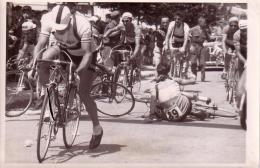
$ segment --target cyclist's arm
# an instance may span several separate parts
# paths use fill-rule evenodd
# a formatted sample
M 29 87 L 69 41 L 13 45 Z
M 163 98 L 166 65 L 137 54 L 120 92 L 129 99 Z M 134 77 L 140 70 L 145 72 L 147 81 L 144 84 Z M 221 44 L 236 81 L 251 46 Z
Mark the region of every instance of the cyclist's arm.
M 183 47 L 185 50 L 188 42 L 189 32 L 190 29 L 189 26 L 185 23 L 184 24 L 184 42 L 182 47 Z
M 83 58 L 81 62 L 76 70 L 76 72 L 80 75 L 84 69 L 88 68 L 92 60 L 91 42 L 83 42 L 85 43 L 81 43 L 81 47 L 83 51 L 84 49 L 85 55 L 84 53 Z
M 135 38 L 135 48 L 133 53 L 132 58 L 136 58 L 137 57 L 140 50 L 140 40 L 142 39 L 138 38 Z
M 185 85 L 194 84 L 196 83 L 196 79 L 194 78 L 187 79 L 175 78 L 174 81 L 175 81 L 181 85 Z
M 240 45 L 240 36 L 239 32 L 236 32 L 233 37 L 233 40 L 235 48 L 236 55 L 237 55 L 239 59 L 245 63 L 246 61 L 246 60 L 243 56 L 240 51 L 241 50 Z
M 111 29 L 107 29 L 109 30 L 105 33 L 104 34 L 104 38 L 108 37 L 110 35 L 114 32 L 119 31 L 118 28 L 119 27 L 115 27 Z
M 28 47 L 29 46 L 27 42 L 26 43 L 25 41 L 23 46 L 19 51 L 19 55 L 18 53 L 17 59 L 19 59 L 23 58 L 26 51 L 27 51 Z
M 41 56 L 42 55 L 38 55 L 42 49 L 48 45 L 49 38 L 50 37 L 42 34 L 40 34 L 38 40 L 38 41 L 35 47 L 33 54 L 34 59 L 33 64 L 33 68 L 35 65 L 37 57 Z
M 165 41 L 165 45 L 166 49 L 169 49 L 170 47 L 170 43 L 169 45 L 170 41 L 170 38 L 172 31 L 174 25 L 172 21 L 169 25 L 166 35 Z

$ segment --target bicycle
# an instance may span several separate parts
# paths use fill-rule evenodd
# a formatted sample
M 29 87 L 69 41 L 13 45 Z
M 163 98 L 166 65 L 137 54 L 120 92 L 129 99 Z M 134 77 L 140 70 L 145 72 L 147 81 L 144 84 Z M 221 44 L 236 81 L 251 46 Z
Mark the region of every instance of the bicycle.
M 200 120 L 204 120 L 206 118 L 213 118 L 213 119 L 217 116 L 221 117 L 236 118 L 239 116 L 238 113 L 227 110 L 219 107 L 214 103 L 212 103 L 212 100 L 208 97 L 201 96 L 197 94 L 194 94 L 186 92 L 181 92 L 181 94 L 189 98 L 189 100 L 191 104 L 189 108 L 190 109 L 184 110 L 185 112 L 178 110 L 173 106 L 167 109 L 165 109 L 158 105 L 156 105 L 155 115 L 157 119 L 162 120 L 177 122 L 180 122 L 186 119 L 187 116 L 190 115 L 194 116 L 200 119 Z M 145 103 L 149 109 L 149 107 L 150 99 L 148 97 L 144 98 L 136 99 L 137 102 Z M 203 102 L 206 104 L 201 104 L 201 102 Z M 149 111 L 148 109 L 147 112 Z
M 231 55 L 231 59 L 228 74 L 227 72 L 227 76 L 225 80 L 225 86 L 227 94 L 227 101 L 231 104 L 233 104 L 236 108 L 237 106 L 236 94 L 237 84 L 239 80 L 238 66 L 238 59 L 235 53 L 228 53 Z
M 23 114 L 27 111 L 31 104 L 33 99 L 33 88 L 31 83 L 27 76 L 27 72 L 31 69 L 27 66 L 29 62 L 29 58 L 25 58 L 18 60 L 17 61 L 16 56 L 14 56 L 7 60 L 6 79 L 6 107 L 5 116 L 8 117 L 15 117 L 19 116 Z
M 170 66 L 170 76 L 173 77 L 184 78 L 186 74 L 187 63 L 186 58 L 187 56 L 179 51 L 180 48 L 171 48 L 170 51 L 171 49 Z
M 32 104 L 35 98 L 37 98 L 38 92 L 38 86 L 36 83 L 36 97 L 34 94 L 34 83 L 30 80 L 28 78 L 27 74 L 31 69 L 32 68 L 28 67 L 29 64 L 31 59 L 27 57 L 28 58 L 23 58 L 18 60 L 16 55 L 7 60 L 6 69 L 6 109 L 5 116 L 8 117 L 15 117 L 23 115 L 30 107 Z M 41 51 L 39 52 L 42 53 L 45 49 Z
M 70 148 L 73 144 L 77 135 L 78 128 L 79 124 L 79 120 L 81 113 L 81 102 L 79 96 L 77 92 L 77 87 L 75 83 L 75 77 L 72 69 L 73 63 L 67 52 L 63 50 L 60 51 L 67 55 L 70 60 L 70 62 L 63 61 L 59 60 L 42 60 L 40 59 L 36 60 L 36 64 L 42 63 L 45 64 L 49 64 L 53 67 L 50 67 L 51 71 L 49 81 L 45 90 L 45 94 L 38 126 L 37 143 L 37 158 L 40 163 L 43 161 L 46 155 L 51 141 L 55 140 L 58 132 L 59 128 L 63 128 L 63 141 L 66 148 Z M 69 73 L 65 73 L 62 66 L 69 66 Z
M 109 71 L 107 69 L 104 65 L 96 63 L 95 65 L 100 70 L 97 70 L 98 76 L 100 77 L 98 82 L 92 86 L 91 93 L 90 91 L 91 95 L 95 100 L 97 105 L 97 110 L 103 114 L 106 115 L 114 117 L 118 117 L 129 114 L 133 109 L 135 105 L 135 100 L 133 95 L 129 89 L 123 85 L 114 81 L 115 80 L 111 80 L 113 74 Z

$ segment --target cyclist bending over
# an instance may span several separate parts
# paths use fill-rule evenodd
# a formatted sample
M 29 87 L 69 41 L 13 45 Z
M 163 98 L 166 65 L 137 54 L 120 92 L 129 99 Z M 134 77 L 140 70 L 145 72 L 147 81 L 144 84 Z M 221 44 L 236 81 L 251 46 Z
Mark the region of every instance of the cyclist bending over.
M 51 33 L 53 34 L 58 44 L 50 47 L 41 55 L 39 57 L 45 60 L 52 60 L 56 58 L 60 53 L 61 49 L 67 50 L 71 57 L 73 61 L 77 66 L 77 68 L 75 71 L 75 75 L 80 78 L 79 88 L 79 92 L 81 100 L 85 105 L 93 124 L 93 134 L 89 146 L 90 149 L 93 149 L 99 146 L 103 134 L 103 130 L 100 125 L 99 120 L 97 114 L 97 109 L 96 105 L 94 101 L 90 95 L 90 89 L 92 85 L 94 70 L 91 64 L 94 60 L 92 53 L 95 49 L 92 42 L 92 35 L 90 22 L 80 13 L 75 11 L 75 3 L 67 3 L 67 5 L 58 5 L 53 8 L 51 12 L 43 16 L 41 20 L 41 31 L 38 42 L 35 48 L 34 53 L 35 61 L 40 50 L 44 48 L 47 44 Z M 39 80 L 41 84 L 45 87 L 48 82 L 50 71 L 49 73 L 48 65 L 44 64 L 40 64 L 38 70 Z

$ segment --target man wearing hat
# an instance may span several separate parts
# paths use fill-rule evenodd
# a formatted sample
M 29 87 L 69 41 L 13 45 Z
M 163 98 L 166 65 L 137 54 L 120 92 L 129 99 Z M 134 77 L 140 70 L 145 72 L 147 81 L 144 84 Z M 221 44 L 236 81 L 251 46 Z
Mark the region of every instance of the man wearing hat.
M 84 15 L 76 11 L 73 4 L 68 5 L 58 5 L 53 8 L 51 12 L 47 15 L 43 15 L 41 22 L 42 27 L 37 45 L 35 46 L 34 55 L 36 61 L 36 57 L 46 60 L 52 60 L 56 58 L 60 53 L 61 49 L 67 50 L 70 56 L 73 61 L 77 66 L 75 72 L 76 77 L 80 79 L 79 86 L 79 92 L 81 100 L 85 105 L 92 121 L 93 127 L 93 132 L 92 137 L 90 141 L 89 148 L 92 149 L 98 147 L 101 141 L 103 133 L 103 129 L 100 125 L 99 120 L 97 114 L 97 109 L 96 105 L 94 101 L 90 95 L 90 90 L 92 85 L 94 74 L 94 70 L 91 64 L 95 59 L 92 55 L 95 49 L 92 42 L 93 38 L 92 37 L 91 24 Z M 41 84 L 45 87 L 48 82 L 50 73 L 48 65 L 41 64 L 38 70 L 39 80 Z M 42 55 L 38 55 L 41 50 L 47 45 L 51 32 L 57 41 L 57 45 L 54 45 L 48 48 Z
M 231 52 L 235 50 L 234 42 L 233 41 L 233 37 L 234 33 L 238 30 L 238 18 L 236 17 L 231 17 L 229 20 L 229 24 L 224 27 L 223 30 L 222 46 L 225 57 L 223 77 L 225 78 L 227 71 L 228 73 L 230 61 L 231 60 L 231 56 L 228 51 L 232 51 Z
M 109 54 L 111 50 L 111 48 L 115 47 L 116 45 L 120 44 L 120 40 L 121 34 L 120 30 L 119 30 L 112 33 L 108 36 L 110 38 L 108 38 L 109 40 L 104 43 L 104 48 L 102 52 L 103 52 L 103 60 L 105 61 L 105 65 L 111 68 L 115 65 L 115 66 L 121 62 L 120 53 L 112 53 L 111 58 L 108 58 Z M 105 33 L 109 30 L 114 28 L 119 25 L 120 21 L 120 17 L 121 15 L 119 11 L 114 11 L 110 13 L 110 16 L 111 20 L 106 26 L 104 32 Z
M 203 46 L 203 42 L 211 40 L 209 38 L 209 29 L 206 24 L 206 19 L 205 14 L 201 14 L 198 19 L 198 25 L 190 29 L 189 35 L 190 37 L 191 45 L 190 49 L 191 57 L 191 69 L 195 76 L 196 75 L 197 77 L 197 59 L 199 62 L 199 68 L 201 71 L 201 81 L 205 81 L 205 63 L 206 59 L 209 55 L 209 53 L 206 47 Z
M 123 37 L 123 44 L 126 44 L 131 46 L 134 52 L 133 53 L 130 59 L 131 62 L 136 62 L 140 53 L 140 48 L 141 48 L 140 44 L 141 40 L 141 30 L 139 26 L 132 23 L 133 19 L 133 15 L 129 12 L 125 12 L 122 16 L 122 23 L 120 23 L 115 27 L 111 29 L 110 29 L 104 34 L 104 38 L 109 37 L 109 35 L 110 35 L 115 32 L 120 31 L 121 37 Z

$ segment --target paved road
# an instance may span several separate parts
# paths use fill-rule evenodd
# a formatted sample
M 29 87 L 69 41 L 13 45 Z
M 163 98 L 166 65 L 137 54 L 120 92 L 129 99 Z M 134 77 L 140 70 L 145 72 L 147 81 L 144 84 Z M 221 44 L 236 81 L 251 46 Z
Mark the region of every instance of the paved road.
M 131 114 L 120 118 L 113 118 L 100 115 L 101 123 L 104 129 L 104 137 L 101 145 L 98 149 L 91 151 L 87 150 L 92 131 L 91 124 L 87 115 L 84 112 L 79 127 L 79 134 L 75 142 L 75 146 L 69 150 L 65 149 L 62 139 L 62 132 L 60 131 L 56 140 L 52 144 L 47 154 L 47 158 L 43 163 L 171 163 L 175 164 L 182 163 L 241 163 L 245 162 L 245 132 L 240 127 L 238 119 L 228 118 L 222 118 L 208 119 L 204 121 L 200 121 L 193 118 L 189 118 L 184 122 L 179 123 L 161 122 L 157 122 L 150 124 L 144 123 L 140 117 L 147 109 L 146 104 L 138 103 Z M 39 118 L 39 111 L 28 111 L 25 115 L 15 118 L 6 118 L 6 143 L 5 147 L 7 163 L 37 163 L 36 148 L 37 122 Z M 210 96 L 218 104 L 227 109 L 232 109 L 234 108 L 225 101 L 225 95 L 224 84 L 220 77 L 221 72 L 212 71 L 207 73 L 207 81 L 202 83 L 198 81 L 196 85 L 185 87 L 185 90 L 199 91 L 201 95 Z M 142 83 L 143 88 L 148 87 L 151 77 L 146 77 Z M 33 143 L 31 147 L 24 147 L 26 140 L 31 140 Z M 145 74 L 149 76 L 149 69 L 146 69 Z

